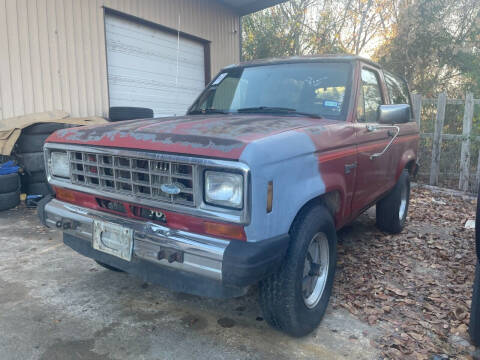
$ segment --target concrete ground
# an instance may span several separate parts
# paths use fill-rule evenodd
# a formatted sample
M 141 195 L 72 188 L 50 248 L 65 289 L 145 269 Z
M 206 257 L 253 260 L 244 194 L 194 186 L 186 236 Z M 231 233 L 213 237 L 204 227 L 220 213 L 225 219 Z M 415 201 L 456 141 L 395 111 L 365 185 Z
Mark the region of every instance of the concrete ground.
M 167 291 L 160 286 L 148 284 L 132 276 L 103 269 L 94 262 L 77 254 L 62 243 L 61 234 L 57 231 L 46 229 L 39 223 L 35 210 L 22 207 L 0 213 L 0 359 L 16 359 L 191 359 L 374 359 L 379 357 L 378 350 L 371 345 L 371 339 L 379 336 L 379 330 L 359 320 L 341 307 L 329 308 L 321 325 L 314 333 L 304 339 L 293 339 L 272 329 L 263 321 L 256 299 L 257 295 L 255 288 L 245 297 L 227 300 L 215 300 Z M 355 229 L 347 236 L 355 237 Z

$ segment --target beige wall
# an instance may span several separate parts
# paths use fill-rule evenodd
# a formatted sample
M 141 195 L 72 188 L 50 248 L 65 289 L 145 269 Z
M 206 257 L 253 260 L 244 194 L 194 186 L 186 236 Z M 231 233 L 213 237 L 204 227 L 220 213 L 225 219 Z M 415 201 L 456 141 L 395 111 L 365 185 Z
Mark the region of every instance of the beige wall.
M 75 116 L 108 116 L 108 96 L 104 23 L 104 6 L 173 28 L 177 28 L 179 13 L 181 17 L 181 31 L 206 39 L 211 41 L 211 54 L 212 76 L 222 67 L 239 61 L 239 19 L 234 12 L 212 0 L 0 0 L 0 119 L 36 112 L 55 109 L 65 110 Z

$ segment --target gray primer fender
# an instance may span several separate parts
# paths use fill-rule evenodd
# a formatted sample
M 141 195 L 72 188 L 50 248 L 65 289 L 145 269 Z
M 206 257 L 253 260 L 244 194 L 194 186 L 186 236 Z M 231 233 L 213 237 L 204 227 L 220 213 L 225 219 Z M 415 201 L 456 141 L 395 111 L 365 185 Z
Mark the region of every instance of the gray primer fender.
M 249 144 L 242 153 L 240 161 L 246 163 L 251 168 L 252 190 L 251 222 L 245 229 L 248 241 L 257 241 L 287 234 L 296 215 L 303 205 L 312 199 L 325 193 L 325 185 L 319 170 L 319 166 L 314 144 L 309 136 L 305 132 L 293 130 L 275 135 Z M 266 210 L 268 181 L 273 181 L 273 210 L 269 214 Z

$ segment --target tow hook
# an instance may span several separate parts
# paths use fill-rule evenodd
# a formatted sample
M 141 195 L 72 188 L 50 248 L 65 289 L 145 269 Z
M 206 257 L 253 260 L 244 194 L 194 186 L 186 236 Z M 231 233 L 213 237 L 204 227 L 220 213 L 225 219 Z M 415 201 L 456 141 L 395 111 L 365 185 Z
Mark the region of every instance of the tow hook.
M 78 224 L 78 222 L 71 220 L 66 219 L 62 219 L 58 221 L 55 224 L 57 228 L 65 230 L 70 230 L 68 229 L 74 230 L 77 228 Z
M 160 260 L 165 259 L 170 263 L 176 262 L 183 263 L 184 259 L 184 253 L 181 251 L 179 251 L 171 249 L 165 249 L 161 249 L 160 250 L 157 254 L 157 259 Z

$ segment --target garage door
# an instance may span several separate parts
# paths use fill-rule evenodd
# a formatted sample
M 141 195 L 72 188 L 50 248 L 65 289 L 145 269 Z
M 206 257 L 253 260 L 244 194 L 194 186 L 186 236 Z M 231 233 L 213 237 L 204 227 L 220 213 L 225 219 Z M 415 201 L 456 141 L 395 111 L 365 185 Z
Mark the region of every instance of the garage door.
M 106 26 L 107 59 L 110 106 L 131 106 L 152 108 L 156 117 L 162 116 L 183 115 L 205 86 L 204 44 L 181 37 L 179 47 L 177 35 L 121 17 L 106 14 L 105 22 Z

